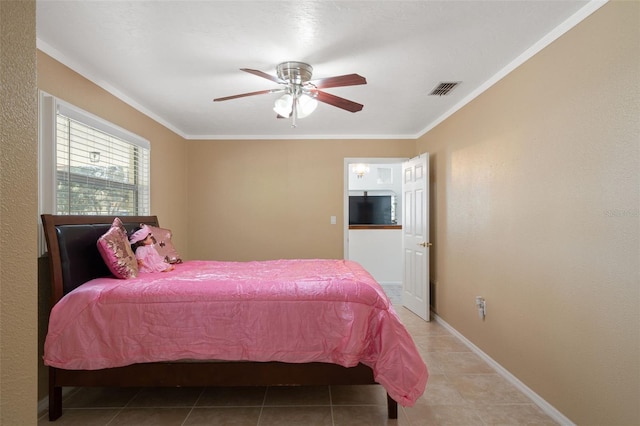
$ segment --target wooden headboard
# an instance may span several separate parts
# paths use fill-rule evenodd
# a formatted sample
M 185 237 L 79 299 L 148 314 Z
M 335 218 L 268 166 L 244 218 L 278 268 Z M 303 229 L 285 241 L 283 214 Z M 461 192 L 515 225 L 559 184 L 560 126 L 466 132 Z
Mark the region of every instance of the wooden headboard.
M 84 283 L 95 278 L 111 275 L 97 248 L 97 241 L 110 227 L 116 216 L 66 215 L 59 215 L 41 214 L 48 251 L 52 291 L 51 307 L 56 304 L 63 296 Z M 159 227 L 157 216 L 118 216 L 123 223 L 128 233 L 140 227 L 141 223 Z

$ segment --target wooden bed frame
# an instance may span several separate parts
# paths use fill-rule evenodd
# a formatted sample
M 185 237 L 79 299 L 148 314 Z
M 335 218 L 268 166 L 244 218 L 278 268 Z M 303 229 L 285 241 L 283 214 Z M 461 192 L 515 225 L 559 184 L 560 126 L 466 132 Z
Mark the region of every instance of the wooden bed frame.
M 202 387 L 306 385 L 353 385 L 376 384 L 371 368 L 363 364 L 349 368 L 327 363 L 237 362 L 222 361 L 202 362 L 185 362 L 181 361 L 135 364 L 122 367 L 97 370 L 67 370 L 49 367 L 49 420 L 54 421 L 62 415 L 62 386 L 87 387 L 106 386 L 127 387 Z M 115 216 L 46 215 L 41 215 L 48 249 L 52 292 L 52 307 L 66 294 L 91 279 L 111 275 L 97 250 L 96 242 L 109 228 Z M 159 227 L 157 216 L 119 216 L 129 233 L 143 223 Z M 391 420 L 397 418 L 397 402 L 387 395 L 388 416 Z

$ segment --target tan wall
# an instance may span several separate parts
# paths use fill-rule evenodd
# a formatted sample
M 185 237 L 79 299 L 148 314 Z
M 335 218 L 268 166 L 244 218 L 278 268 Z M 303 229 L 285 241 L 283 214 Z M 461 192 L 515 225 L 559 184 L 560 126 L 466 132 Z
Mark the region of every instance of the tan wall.
M 37 277 L 36 273 L 37 247 L 37 126 L 35 8 L 35 1 L 0 1 L 0 130 L 1 134 L 0 153 L 0 387 L 0 425 L 36 425 L 37 301 Z
M 415 140 L 277 140 L 237 141 L 189 141 L 189 254 L 195 259 L 236 260 L 258 260 L 284 258 L 343 258 L 343 225 L 344 157 L 415 157 Z M 337 225 L 330 225 L 330 216 L 337 216 Z
M 185 237 L 187 231 L 186 212 L 185 207 L 187 202 L 186 171 L 186 142 L 183 138 L 117 98 L 93 83 L 42 52 L 38 51 L 38 88 L 46 92 L 149 140 L 151 148 L 151 212 L 159 217 L 160 224 L 173 230 L 177 249 L 187 255 L 187 241 Z
M 418 141 L 418 150 L 430 152 L 434 194 L 431 209 L 434 242 L 432 274 L 436 282 L 436 313 L 578 425 L 640 425 L 639 235 L 640 35 L 640 3 L 612 1 Z M 487 320 L 479 320 L 473 301 L 477 294 L 487 298 Z

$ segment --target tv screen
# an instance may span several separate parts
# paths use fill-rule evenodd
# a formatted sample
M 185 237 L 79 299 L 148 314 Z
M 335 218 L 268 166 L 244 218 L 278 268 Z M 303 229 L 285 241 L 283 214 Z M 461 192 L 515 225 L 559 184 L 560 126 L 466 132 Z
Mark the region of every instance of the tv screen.
M 392 196 L 368 196 L 349 196 L 349 224 L 392 224 L 391 209 L 392 211 Z

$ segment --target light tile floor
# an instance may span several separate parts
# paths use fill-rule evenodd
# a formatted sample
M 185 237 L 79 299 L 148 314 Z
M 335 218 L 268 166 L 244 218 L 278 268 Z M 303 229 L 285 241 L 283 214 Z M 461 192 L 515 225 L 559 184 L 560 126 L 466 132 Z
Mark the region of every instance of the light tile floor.
M 413 338 L 430 371 L 430 376 L 426 391 L 413 407 L 399 407 L 397 420 L 387 420 L 386 393 L 381 386 L 264 387 L 254 388 L 84 388 L 71 393 L 64 401 L 62 417 L 54 423 L 60 426 L 118 426 L 122 425 L 143 426 L 249 425 L 254 426 L 366 426 L 389 425 L 406 426 L 441 425 L 553 425 L 557 424 L 521 392 L 500 376 L 487 364 L 447 330 L 436 322 L 425 322 L 398 304 L 400 293 L 393 288 L 385 287 L 400 316 Z M 49 424 L 44 412 L 38 421 L 39 425 Z

